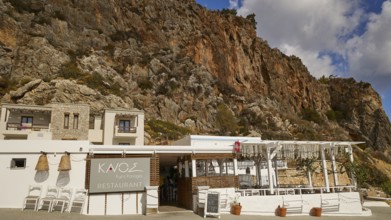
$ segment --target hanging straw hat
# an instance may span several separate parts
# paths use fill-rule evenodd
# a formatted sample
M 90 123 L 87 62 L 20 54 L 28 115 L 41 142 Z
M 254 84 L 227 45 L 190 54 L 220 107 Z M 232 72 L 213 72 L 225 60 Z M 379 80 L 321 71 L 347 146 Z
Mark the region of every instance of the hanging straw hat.
M 61 158 L 58 169 L 58 171 L 67 171 L 71 170 L 70 155 L 70 153 L 66 152 L 65 153 Z
M 35 168 L 36 171 L 47 171 L 49 170 L 49 166 L 47 157 L 46 153 L 42 152 L 40 153 L 42 153 Z

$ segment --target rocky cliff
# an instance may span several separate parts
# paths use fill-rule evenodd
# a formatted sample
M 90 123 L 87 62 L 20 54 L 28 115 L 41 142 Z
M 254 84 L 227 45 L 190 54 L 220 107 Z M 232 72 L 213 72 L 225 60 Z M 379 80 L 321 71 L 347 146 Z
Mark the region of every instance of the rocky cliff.
M 157 119 L 170 122 L 189 129 L 193 133 L 231 135 L 261 135 L 265 139 L 338 140 L 366 141 L 367 145 L 390 156 L 391 142 L 391 127 L 390 122 L 383 110 L 379 96 L 369 84 L 347 79 L 326 78 L 319 80 L 313 78 L 298 57 L 285 55 L 277 49 L 270 48 L 266 41 L 257 37 L 251 21 L 228 13 L 207 10 L 191 0 L 115 0 L 109 1 L 71 0 L 0 0 L 0 95 L 3 102 L 34 104 L 44 104 L 56 102 L 90 103 L 93 112 L 98 112 L 107 107 L 135 107 L 145 111 L 147 119 Z M 151 135 L 150 144 L 158 137 Z

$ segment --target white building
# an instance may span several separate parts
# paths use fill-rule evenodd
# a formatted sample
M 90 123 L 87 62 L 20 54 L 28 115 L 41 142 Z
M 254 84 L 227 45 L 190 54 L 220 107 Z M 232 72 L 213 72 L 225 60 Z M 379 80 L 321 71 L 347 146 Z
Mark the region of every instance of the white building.
M 329 180 L 325 154 L 332 164 L 338 152 L 347 150 L 352 160 L 352 145 L 360 142 L 318 142 L 262 140 L 258 137 L 224 137 L 191 135 L 177 141 L 171 146 L 144 146 L 142 141 L 144 134 L 144 114 L 137 110 L 107 110 L 101 115 L 90 117 L 88 105 L 75 105 L 55 104 L 48 106 L 27 106 L 6 104 L 1 107 L 0 134 L 4 140 L 0 140 L 0 167 L 3 180 L 0 189 L 0 208 L 21 208 L 29 185 L 40 185 L 44 187 L 43 196 L 48 186 L 55 186 L 60 188 L 85 189 L 89 190 L 82 213 L 90 215 L 116 215 L 157 213 L 161 205 L 171 201 L 183 208 L 198 211 L 205 200 L 201 200 L 203 193 L 219 192 L 221 196 L 220 211 L 229 214 L 231 205 L 236 200 L 242 204 L 242 214 L 273 215 L 278 206 L 288 207 L 288 214 L 308 215 L 313 207 L 323 207 L 327 215 L 346 215 L 361 216 L 366 214 L 362 209 L 358 192 L 352 191 L 355 187 L 354 181 L 349 185 L 339 186 L 337 177 L 333 177 L 333 185 Z M 315 155 L 321 157 L 324 176 L 324 186 L 316 187 L 278 188 L 272 161 L 276 158 L 309 157 Z M 70 153 L 71 170 L 58 171 L 61 157 Z M 49 170 L 35 170 L 41 155 L 47 155 Z M 259 171 L 252 167 L 249 173 L 241 163 L 252 159 Z M 273 184 L 265 182 L 261 188 L 255 187 L 254 182 L 262 181 L 265 175 Z M 252 178 L 243 189 L 240 175 Z M 161 184 L 167 175 L 174 179 L 173 183 Z M 266 170 L 258 167 L 263 164 L 267 164 Z M 175 173 L 167 172 L 167 168 Z
M 94 144 L 117 145 L 144 145 L 144 113 L 136 109 L 107 109 L 103 112 L 98 114 L 90 114 L 90 109 L 88 105 L 84 104 L 72 104 L 54 103 L 44 106 L 38 106 L 14 104 L 2 104 L 0 114 L 0 140 L 88 140 Z

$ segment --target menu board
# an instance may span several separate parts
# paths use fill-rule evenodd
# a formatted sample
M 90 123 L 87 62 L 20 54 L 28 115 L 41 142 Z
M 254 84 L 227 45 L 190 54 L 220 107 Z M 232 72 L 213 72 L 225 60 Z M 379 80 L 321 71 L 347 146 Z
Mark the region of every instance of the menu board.
M 204 212 L 204 218 L 207 216 L 218 216 L 220 219 L 220 193 L 218 192 L 208 191 L 207 196 L 205 201 Z

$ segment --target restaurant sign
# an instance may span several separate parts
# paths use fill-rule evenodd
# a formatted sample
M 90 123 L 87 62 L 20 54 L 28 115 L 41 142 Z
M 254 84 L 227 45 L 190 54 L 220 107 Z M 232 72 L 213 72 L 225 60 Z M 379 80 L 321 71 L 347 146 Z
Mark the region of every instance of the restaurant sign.
M 150 158 L 99 158 L 95 159 L 91 159 L 90 176 L 90 185 L 89 192 L 92 193 L 121 192 L 138 191 L 143 191 L 145 187 L 150 185 Z

